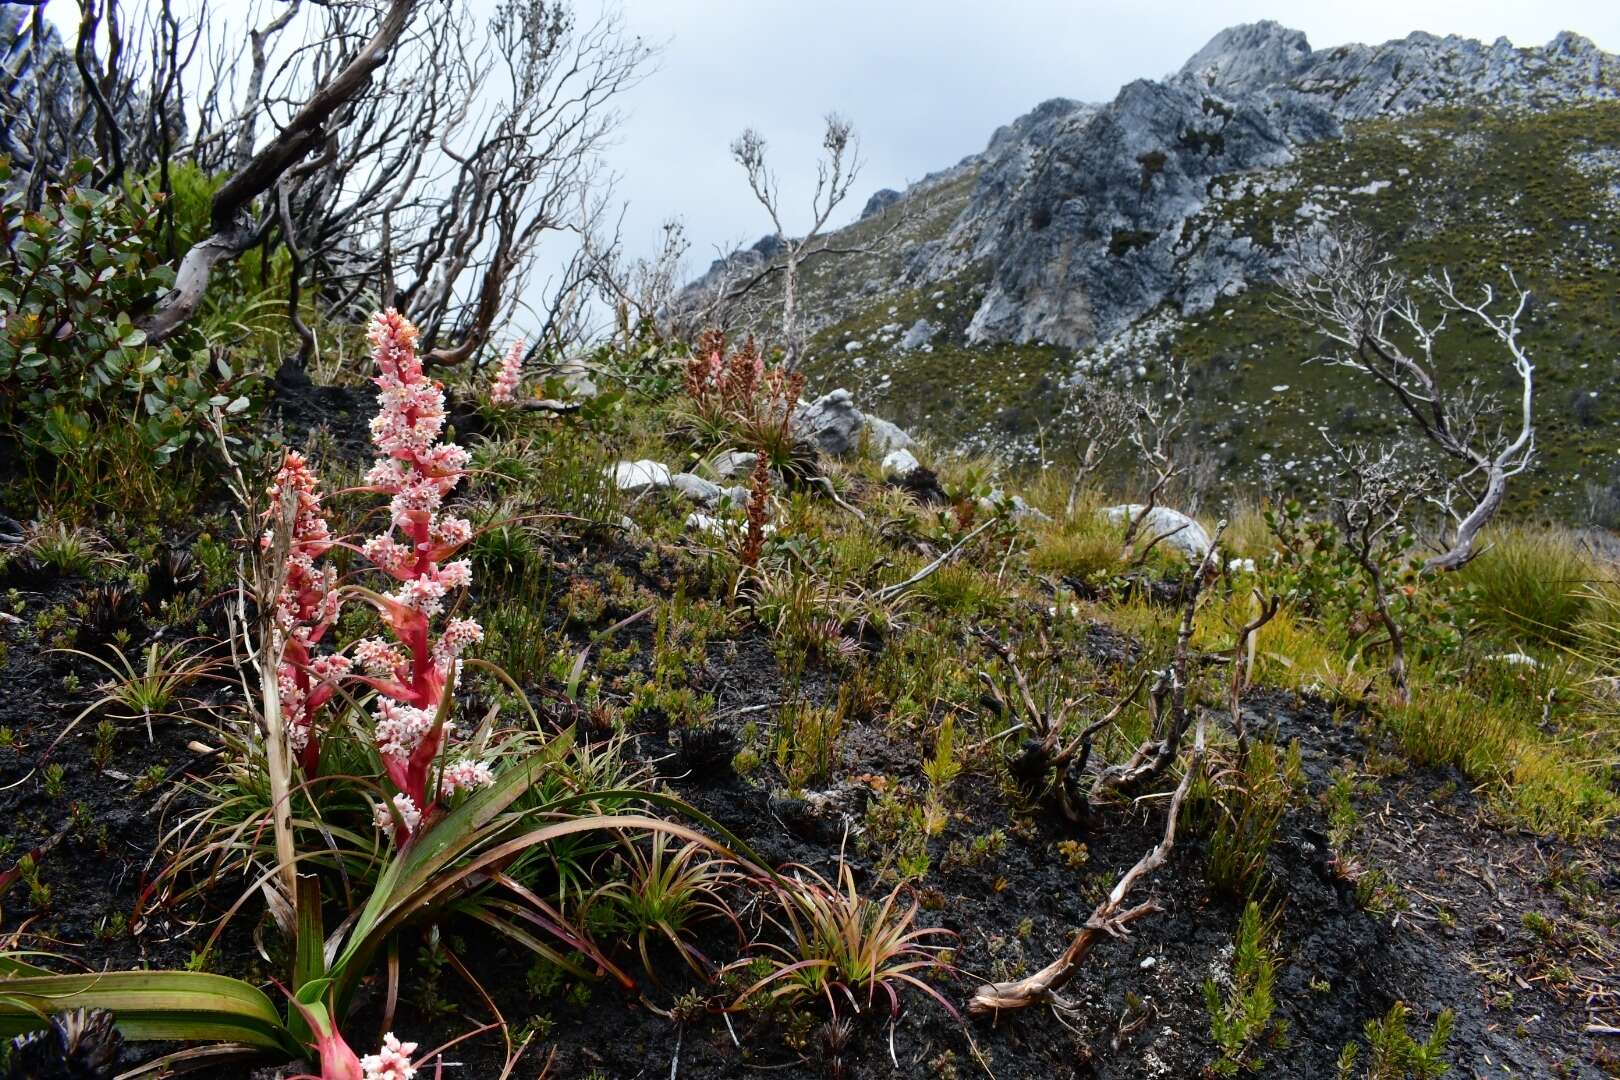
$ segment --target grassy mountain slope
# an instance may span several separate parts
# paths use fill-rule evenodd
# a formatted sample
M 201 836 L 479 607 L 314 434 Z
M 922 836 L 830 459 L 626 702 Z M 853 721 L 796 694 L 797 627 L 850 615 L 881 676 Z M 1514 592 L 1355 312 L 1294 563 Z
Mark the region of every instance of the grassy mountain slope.
M 1342 140 L 1305 145 L 1290 165 L 1215 182 L 1209 203 L 1183 229 L 1190 241 L 1211 224 L 1224 223 L 1280 255 L 1289 236 L 1312 217 L 1364 222 L 1386 236 L 1399 265 L 1413 274 L 1446 267 L 1462 282 L 1506 281 L 1500 267 L 1511 266 L 1535 295 L 1524 338 L 1538 364 L 1540 463 L 1513 495 L 1518 509 L 1580 518 L 1590 484 L 1608 482 L 1617 464 L 1611 431 L 1620 414 L 1616 356 L 1620 354 L 1620 104 L 1605 102 L 1540 112 L 1449 109 L 1349 123 Z M 871 283 L 886 265 L 824 262 L 807 282 L 811 307 L 837 315 L 815 333 L 807 369 L 815 387 L 850 386 L 872 409 L 947 443 L 993 449 L 1015 458 L 1029 456 L 1043 428 L 1048 456 L 1062 456 L 1061 385 L 1076 365 L 1071 351 L 1037 346 L 968 346 L 961 337 L 985 286 L 986 267 L 971 265 L 938 284 L 871 290 Z M 1167 309 L 1143 321 L 1160 332 L 1137 332 L 1091 351 L 1088 358 L 1151 368 L 1170 354 L 1187 358 L 1203 384 L 1200 422 L 1230 481 L 1247 485 L 1274 467 L 1283 482 L 1309 489 L 1323 447 L 1316 425 L 1341 435 L 1386 433 L 1395 429 L 1389 402 L 1345 371 L 1304 362 L 1320 350 L 1310 331 L 1275 314 L 1271 288 L 1263 285 L 1218 301 L 1212 311 L 1186 319 Z M 1470 329 L 1459 326 L 1447 335 L 1446 371 L 1455 380 L 1500 384 L 1501 354 Z M 901 351 L 894 330 L 924 317 L 943 326 L 930 351 Z

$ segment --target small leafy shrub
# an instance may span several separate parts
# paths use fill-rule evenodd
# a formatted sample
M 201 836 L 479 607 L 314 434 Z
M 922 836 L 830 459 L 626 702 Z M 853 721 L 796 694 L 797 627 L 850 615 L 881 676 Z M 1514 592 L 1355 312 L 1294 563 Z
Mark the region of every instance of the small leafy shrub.
M 215 358 L 200 329 L 187 328 L 161 345 L 150 344 L 131 316 L 150 307 L 174 279 L 157 245 L 160 202 L 141 191 L 106 194 L 76 186 L 89 172 L 88 162 L 77 163 L 62 183 L 48 185 L 39 211 L 27 211 L 21 186 L 13 185 L 10 161 L 0 161 L 0 304 L 8 314 L 0 338 L 0 437 L 14 441 L 31 478 L 41 491 L 119 507 L 147 505 L 166 492 L 153 473 L 202 432 L 204 418 L 216 407 L 233 414 L 249 407 L 243 383 L 223 357 Z
M 1252 1055 L 1253 1048 L 1272 1030 L 1276 1003 L 1274 995 L 1277 959 L 1268 949 L 1266 926 L 1257 903 L 1250 901 L 1245 907 L 1234 943 L 1230 981 L 1224 994 L 1215 979 L 1206 979 L 1204 986 L 1206 1006 L 1210 1017 L 1212 1038 L 1221 1051 L 1221 1057 L 1210 1066 L 1215 1075 L 1234 1076 L 1241 1070 L 1258 1071 L 1264 1063 Z
M 1418 1043 L 1406 1030 L 1411 1011 L 1403 1002 L 1397 1001 L 1383 1019 L 1367 1021 L 1364 1029 L 1369 1052 L 1366 1069 L 1360 1075 L 1363 1080 L 1437 1080 L 1448 1073 L 1451 1067 L 1445 1057 L 1445 1049 L 1451 1034 L 1454 1015 L 1450 1009 L 1444 1010 L 1436 1017 L 1433 1029 L 1426 1040 Z M 1359 1049 L 1356 1043 L 1348 1043 L 1337 1061 L 1337 1080 L 1355 1080 Z

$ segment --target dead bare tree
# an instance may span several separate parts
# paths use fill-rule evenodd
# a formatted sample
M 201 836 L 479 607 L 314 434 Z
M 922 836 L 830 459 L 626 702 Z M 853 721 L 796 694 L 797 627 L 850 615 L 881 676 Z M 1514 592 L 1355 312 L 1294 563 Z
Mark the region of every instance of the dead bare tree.
M 338 111 L 365 88 L 404 30 L 419 0 L 391 0 L 370 36 L 331 77 L 322 82 L 278 133 L 215 192 L 210 209 L 210 233 L 191 247 L 181 259 L 172 289 L 142 323 L 150 339 L 160 341 L 174 333 L 192 317 L 203 299 L 214 266 L 251 248 L 269 224 L 270 216 L 255 216 L 253 204 L 290 170 L 312 171 L 305 159 L 331 138 L 330 122 Z
M 637 330 L 649 326 L 666 332 L 672 329 L 670 322 L 674 300 L 681 287 L 685 257 L 690 247 L 683 223 L 677 219 L 668 219 L 662 224 L 660 244 L 652 255 L 633 259 L 626 259 L 620 229 L 622 215 L 611 236 L 588 232 L 581 242 L 593 262 L 591 279 L 597 296 L 614 309 L 618 333 L 626 345 Z
M 230 176 L 212 198 L 207 235 L 180 254 L 174 288 L 139 320 L 153 341 L 170 336 L 199 310 L 214 267 L 257 246 L 265 276 L 278 248 L 292 256 L 287 313 L 307 355 L 315 345 L 307 318 L 309 300 L 344 319 L 380 304 L 400 306 L 422 330 L 426 353 L 435 363 L 458 363 L 480 354 L 496 326 L 520 310 L 538 247 L 558 233 L 572 249 L 609 204 L 598 151 L 618 120 L 610 100 L 637 81 L 654 51 L 611 11 L 581 22 L 565 0 L 501 0 L 486 24 L 475 20 L 465 0 L 437 0 L 431 18 L 417 18 L 424 0 L 255 4 L 225 25 L 205 0 L 180 20 L 167 0 L 153 0 L 132 22 L 118 0 L 83 0 L 76 41 L 64 44 L 37 11 L 22 19 L 0 6 L 0 53 L 12 77 L 3 89 L 0 141 L 37 187 L 77 155 L 93 157 L 101 186 L 158 171 L 160 189 L 169 192 L 171 160 Z M 544 333 L 534 336 L 537 350 L 578 332 L 598 261 L 580 254 L 545 286 Z
M 1256 588 L 1253 592 L 1255 615 L 1239 627 L 1230 660 L 1231 670 L 1228 688 L 1228 707 L 1233 730 L 1236 738 L 1240 765 L 1246 764 L 1248 756 L 1248 735 L 1241 704 L 1242 694 L 1252 677 L 1255 654 L 1256 634 L 1278 614 L 1282 598 L 1275 592 L 1268 597 Z
M 1067 500 L 1066 513 L 1071 517 L 1076 513 L 1080 495 L 1086 483 L 1107 458 L 1125 439 L 1133 409 L 1128 397 L 1110 382 L 1081 375 L 1070 389 L 1070 402 L 1064 413 L 1072 420 L 1077 444 L 1077 458 Z
M 1082 700 L 1075 696 L 1059 701 L 1049 692 L 1043 705 L 1038 703 L 1028 679 L 1010 647 L 982 634 L 987 645 L 1000 656 L 1008 675 L 1000 680 L 981 670 L 979 676 L 987 691 L 983 702 L 1000 718 L 1015 722 L 998 735 L 997 739 L 1020 733 L 1024 735 L 1020 749 L 1008 762 L 1008 770 L 1017 784 L 1032 798 L 1049 798 L 1065 819 L 1076 824 L 1089 820 L 1091 806 L 1081 786 L 1097 739 L 1137 697 L 1152 672 L 1144 671 L 1126 693 L 1117 698 L 1112 707 L 1070 737 L 1065 738 L 1070 717 Z
M 766 260 L 771 264 L 741 291 L 745 292 L 769 274 L 782 273 L 781 331 L 785 367 L 794 371 L 799 364 L 804 342 L 797 309 L 800 265 L 808 258 L 833 250 L 820 236 L 832 213 L 846 198 L 861 168 L 858 139 L 851 122 L 834 112 L 826 116 L 822 144 L 823 156 L 817 161 L 817 180 L 811 201 L 812 226 L 801 236 L 791 236 L 785 226 L 776 177 L 766 163 L 764 138 L 753 128 L 746 129 L 731 145 L 731 154 L 744 169 L 752 193 L 770 217 L 781 261 Z
M 1388 672 L 1397 702 L 1404 705 L 1410 699 L 1406 671 L 1404 630 L 1392 613 L 1389 576 L 1411 545 L 1406 522 L 1409 506 L 1423 498 L 1430 485 L 1423 474 L 1389 447 L 1375 453 L 1362 446 L 1343 448 L 1329 442 L 1341 466 L 1340 485 L 1332 495 L 1332 513 L 1343 542 L 1366 581 L 1376 623 L 1385 632 L 1390 653 Z
M 1493 286 L 1481 285 L 1476 303 L 1463 298 L 1446 271 L 1411 282 L 1397 270 L 1369 230 L 1355 228 L 1300 241 L 1292 269 L 1284 277 L 1280 311 L 1316 328 L 1335 350 L 1317 359 L 1357 371 L 1387 388 L 1426 439 L 1454 464 L 1434 502 L 1448 514 L 1453 525 L 1442 549 L 1424 563 L 1428 570 L 1456 570 L 1473 558 L 1477 536 L 1501 509 L 1509 479 L 1526 470 L 1534 458 L 1533 365 L 1519 338 L 1530 295 L 1509 269 L 1507 304 L 1499 308 Z M 1500 345 L 1519 384 L 1517 408 L 1509 413 L 1475 383 L 1459 388 L 1445 386 L 1440 341 L 1454 315 L 1487 331 Z M 1439 314 L 1426 314 L 1419 298 L 1429 301 Z
M 1124 440 L 1134 451 L 1147 486 L 1143 501 L 1128 517 L 1121 541 L 1121 560 L 1129 557 L 1144 524 L 1161 501 L 1171 482 L 1185 471 L 1179 450 L 1187 423 L 1189 372 L 1184 362 L 1172 362 L 1163 390 L 1148 385 L 1129 398 L 1124 414 Z M 1148 549 L 1172 535 L 1167 533 L 1155 537 L 1138 557 L 1144 559 Z
M 1151 900 L 1128 908 L 1125 901 L 1136 886 L 1163 865 L 1173 849 L 1181 810 L 1194 779 L 1201 773 L 1205 751 L 1205 723 L 1200 717 L 1183 776 L 1171 796 L 1162 839 L 1119 878 L 1112 890 L 1096 907 L 1060 957 L 1035 973 L 1022 979 L 983 985 L 977 989 L 966 1005 L 971 1016 L 992 1016 L 1042 1003 L 1050 1003 L 1062 1012 L 1073 1008 L 1059 993 L 1078 971 L 1091 950 L 1105 937 L 1127 937 L 1129 924 L 1162 909 Z
M 1152 732 L 1126 762 L 1099 770 L 1083 803 L 1088 817 L 1100 796 L 1110 793 L 1127 793 L 1163 774 L 1178 756 L 1189 728 L 1194 730 L 1193 744 L 1185 763 L 1185 770 L 1171 797 L 1162 839 L 1119 878 L 1057 960 L 1026 978 L 980 986 L 966 1006 L 972 1015 L 991 1016 L 1045 1002 L 1064 1012 L 1072 1007 L 1058 993 L 1072 979 L 1091 950 L 1105 936 L 1126 937 L 1130 923 L 1161 909 L 1151 901 L 1127 907 L 1125 901 L 1138 884 L 1164 864 L 1173 849 L 1180 813 L 1192 784 L 1202 770 L 1206 747 L 1206 715 L 1193 699 L 1192 686 L 1197 660 L 1190 646 L 1200 600 L 1219 563 L 1217 552 L 1223 521 L 1209 550 L 1188 582 L 1177 641 L 1170 660 L 1158 675 L 1148 697 Z M 1118 707 L 1101 721 L 1088 726 L 1075 741 L 1089 752 L 1089 739 L 1117 714 Z M 1041 714 L 1019 676 L 1026 715 Z

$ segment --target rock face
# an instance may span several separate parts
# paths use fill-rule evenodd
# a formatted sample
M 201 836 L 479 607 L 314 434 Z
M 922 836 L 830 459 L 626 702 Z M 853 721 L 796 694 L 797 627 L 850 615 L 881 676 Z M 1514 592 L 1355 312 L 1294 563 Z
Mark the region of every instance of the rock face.
M 1168 302 L 1186 316 L 1206 311 L 1217 301 L 1275 273 L 1275 254 L 1198 213 L 1209 203 L 1218 177 L 1236 178 L 1290 162 L 1299 146 L 1341 136 L 1343 122 L 1405 113 L 1436 105 L 1543 108 L 1576 101 L 1620 98 L 1620 59 L 1569 32 L 1536 49 L 1421 33 L 1378 45 L 1348 45 L 1314 51 L 1303 33 L 1268 21 L 1227 28 L 1164 80 L 1132 82 L 1104 106 L 1053 98 L 996 131 L 983 151 L 917 183 L 899 196 L 926 210 L 946 187 L 971 178 L 971 190 L 938 230 L 921 233 L 882 272 L 890 277 L 864 276 L 814 304 L 813 325 L 829 325 L 904 292 L 972 279 L 971 316 L 961 334 L 966 344 L 1041 343 L 1081 350 L 1103 343 Z M 900 342 L 901 351 L 925 347 L 933 334 L 917 322 Z M 731 258 L 752 266 L 770 254 L 758 245 Z M 889 192 L 879 192 L 867 210 L 892 203 Z
M 1620 97 L 1620 58 L 1603 52 L 1584 36 L 1565 31 L 1542 48 L 1520 49 L 1503 37 L 1488 45 L 1474 39 L 1418 33 L 1377 46 L 1354 44 L 1312 52 L 1304 34 L 1265 20 L 1224 30 L 1185 64 L 1175 80 L 1228 97 L 1297 93 L 1320 101 L 1343 120 L 1410 112 L 1435 104 L 1483 104 L 1535 108 L 1581 100 Z
M 1202 207 L 1211 181 L 1218 176 L 1287 162 L 1293 143 L 1338 135 L 1339 123 L 1328 109 L 1304 99 L 1292 99 L 1286 109 L 1255 99 L 1227 104 L 1185 84 L 1138 81 L 1127 86 L 1112 104 L 1084 121 L 1052 132 L 1036 163 L 1008 157 L 982 175 L 969 214 L 959 220 L 946 247 L 966 247 L 975 259 L 993 264 L 991 283 L 968 328 L 968 341 L 1043 342 L 1078 347 L 1109 337 L 1169 299 L 1186 309 L 1208 304 L 1218 292 L 1264 267 L 1265 258 L 1246 237 L 1209 236 L 1202 259 L 1188 260 L 1182 224 Z
M 1431 105 L 1469 103 L 1542 107 L 1580 100 L 1620 97 L 1620 60 L 1575 34 L 1561 34 L 1542 49 L 1516 49 L 1503 38 L 1488 46 L 1471 39 L 1418 34 L 1377 46 L 1355 45 L 1313 51 L 1303 33 L 1267 21 L 1225 29 L 1168 80 L 1128 84 L 1113 102 L 1096 110 L 1063 101 L 1046 103 L 992 138 L 974 196 L 921 278 L 928 281 L 954 272 L 963 260 L 991 264 L 991 282 L 966 332 L 969 342 L 1043 342 L 1081 349 L 1106 339 L 1168 300 L 1188 315 L 1209 309 L 1217 296 L 1271 273 L 1271 259 L 1244 236 L 1187 234 L 1182 226 L 1205 204 L 1212 179 L 1287 162 L 1298 144 L 1338 137 L 1342 121 L 1405 113 Z

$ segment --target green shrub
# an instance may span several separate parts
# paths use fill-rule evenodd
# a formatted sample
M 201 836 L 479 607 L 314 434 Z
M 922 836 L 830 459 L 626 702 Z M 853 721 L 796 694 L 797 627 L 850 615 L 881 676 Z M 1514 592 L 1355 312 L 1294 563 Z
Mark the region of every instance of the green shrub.
M 1211 1064 L 1210 1073 L 1221 1076 L 1235 1075 L 1241 1070 L 1258 1071 L 1263 1063 L 1252 1055 L 1255 1046 L 1272 1031 L 1276 1003 L 1274 993 L 1277 959 L 1268 946 L 1266 924 L 1256 903 L 1251 901 L 1245 907 L 1234 942 L 1230 980 L 1224 995 L 1214 979 L 1206 979 L 1204 986 L 1206 1008 L 1210 1018 L 1212 1038 L 1221 1051 L 1221 1057 Z
M 11 189 L 0 202 L 0 305 L 7 314 L 0 340 L 0 437 L 14 443 L 36 488 L 116 507 L 152 505 L 173 482 L 160 485 L 152 474 L 203 431 L 202 421 L 215 407 L 238 413 L 249 405 L 227 360 L 211 358 L 206 338 L 196 329 L 185 330 L 158 347 L 134 323 L 173 282 L 173 272 L 161 261 L 157 242 L 161 202 L 141 192 L 104 194 L 76 186 L 90 166 L 81 162 L 62 183 L 47 186 L 39 211 L 28 210 L 22 192 Z M 11 180 L 10 162 L 0 158 L 0 187 Z

